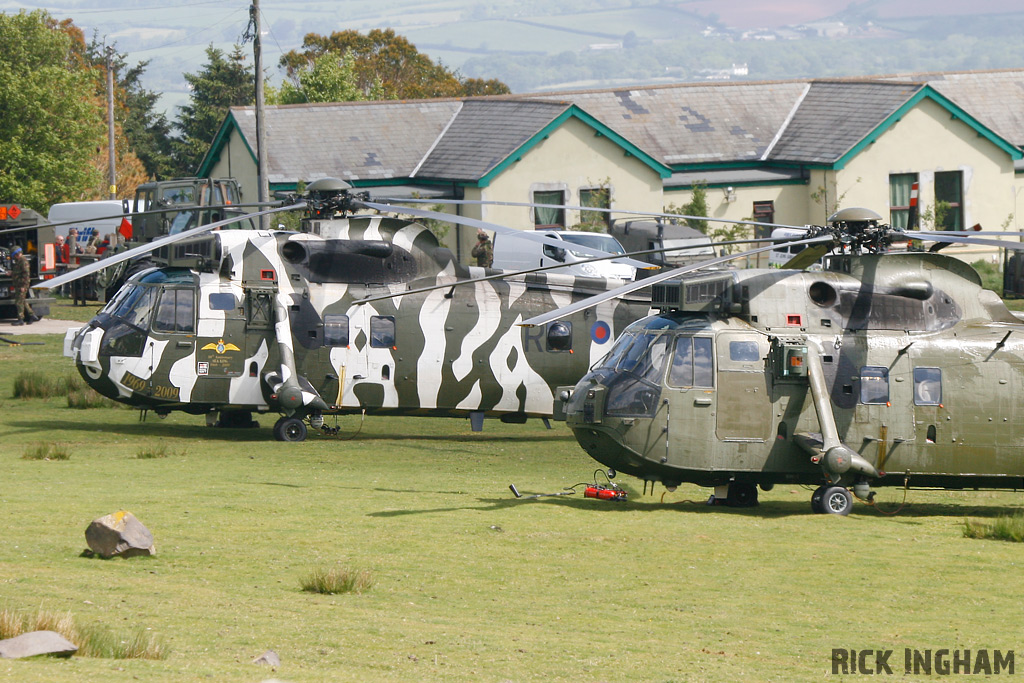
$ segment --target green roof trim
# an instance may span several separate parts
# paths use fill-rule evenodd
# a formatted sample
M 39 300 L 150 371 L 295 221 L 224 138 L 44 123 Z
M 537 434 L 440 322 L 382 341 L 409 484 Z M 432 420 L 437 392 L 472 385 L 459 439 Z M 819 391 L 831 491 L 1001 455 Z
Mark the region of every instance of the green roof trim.
M 245 136 L 239 127 L 232 112 L 229 110 L 208 151 L 204 157 L 196 173 L 197 177 L 208 177 L 212 166 L 219 161 L 222 149 L 227 144 L 232 132 L 237 130 L 240 138 L 248 151 L 253 161 L 254 165 L 258 166 L 258 159 Z
M 626 156 L 635 157 L 656 172 L 662 179 L 670 177 L 672 173 L 671 169 L 607 126 L 574 104 L 568 106 L 563 112 L 511 153 L 476 182 L 476 187 L 486 187 L 507 168 L 518 161 L 534 147 L 548 137 L 568 119 L 575 118 L 592 128 L 599 137 L 606 137 L 624 150 Z
M 955 119 L 959 119 L 976 131 L 979 136 L 983 137 L 1004 151 L 1015 161 L 1024 157 L 1024 152 L 998 135 L 950 100 L 927 84 L 922 87 L 901 106 L 878 125 L 865 137 L 831 165 L 831 170 L 840 170 L 859 153 L 886 132 L 908 112 L 924 99 L 931 99 L 949 112 Z

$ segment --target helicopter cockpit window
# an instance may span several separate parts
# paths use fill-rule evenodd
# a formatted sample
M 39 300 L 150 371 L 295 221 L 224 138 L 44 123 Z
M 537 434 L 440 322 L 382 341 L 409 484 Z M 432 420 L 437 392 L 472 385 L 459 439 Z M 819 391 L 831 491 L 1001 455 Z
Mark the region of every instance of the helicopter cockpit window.
M 396 346 L 395 320 L 394 316 L 372 316 L 370 322 L 370 346 L 373 348 L 390 348 Z
M 127 323 L 143 330 L 148 329 L 157 297 L 158 288 L 144 285 L 132 285 L 131 289 L 112 312 L 113 316 L 122 320 Z
M 176 333 L 194 333 L 195 329 L 194 320 L 194 289 L 165 289 L 161 295 L 152 329 L 157 332 Z
M 884 367 L 870 366 L 861 367 L 860 382 L 860 394 L 861 402 L 865 404 L 886 404 L 889 400 L 889 388 L 888 369 Z
M 349 317 L 346 315 L 324 315 L 324 345 L 331 347 L 347 347 L 349 344 Z
M 940 405 L 942 400 L 941 368 L 917 367 L 914 370 L 914 399 L 915 405 Z
M 683 337 L 677 339 L 672 365 L 668 380 L 669 385 L 675 387 L 699 387 L 710 388 L 714 386 L 712 352 L 712 339 L 703 337 Z
M 610 415 L 635 416 L 644 416 L 653 415 L 657 408 L 661 379 L 663 374 L 668 345 L 668 335 L 643 334 L 635 336 L 625 353 L 621 354 L 617 367 L 617 371 L 608 373 L 605 383 L 608 389 L 606 411 Z

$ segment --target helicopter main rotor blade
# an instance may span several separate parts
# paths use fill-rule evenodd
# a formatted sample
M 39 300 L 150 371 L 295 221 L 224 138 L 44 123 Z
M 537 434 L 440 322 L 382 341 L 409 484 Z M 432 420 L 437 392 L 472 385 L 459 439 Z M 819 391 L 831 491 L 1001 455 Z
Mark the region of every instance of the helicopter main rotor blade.
M 49 289 L 63 285 L 117 264 L 152 252 L 161 247 L 176 243 L 214 230 L 221 227 L 235 223 L 244 218 L 250 218 L 303 208 L 306 202 L 302 201 L 293 205 L 233 217 L 219 221 L 195 227 L 177 234 L 164 236 L 145 244 L 80 267 L 63 275 L 33 285 L 32 289 Z
M 577 265 L 613 259 L 617 256 L 604 256 L 578 261 L 568 264 L 560 264 L 513 271 L 502 271 L 496 274 L 421 287 L 394 293 L 382 294 L 352 301 L 356 305 L 389 299 L 410 294 L 414 294 L 443 289 L 450 289 L 455 287 L 493 280 L 509 278 L 527 274 L 556 270 L 572 265 Z M 628 252 L 625 256 L 631 257 L 703 248 L 709 246 L 725 246 L 741 244 L 788 241 L 794 238 L 758 238 L 728 241 L 706 244 L 698 244 L 647 250 Z
M 557 248 L 564 249 L 594 257 L 615 256 L 619 259 L 615 263 L 624 263 L 637 268 L 646 269 L 652 268 L 652 264 L 626 258 L 622 255 L 615 255 L 593 248 L 561 240 L 549 238 L 541 235 L 471 218 L 414 208 L 359 200 L 358 205 L 384 212 L 395 213 L 402 213 L 418 217 L 444 221 L 492 231 L 503 236 L 511 236 L 523 239 L 527 239 Z
M 590 207 L 562 204 L 544 204 L 525 202 L 514 202 L 490 200 L 415 199 L 405 198 L 381 198 L 382 201 L 391 201 L 399 203 L 415 203 L 459 205 L 485 205 L 527 207 L 545 207 L 612 214 L 622 214 L 656 218 L 671 218 L 685 220 L 693 220 L 776 228 L 787 228 L 801 230 L 806 230 L 808 226 L 800 226 L 743 220 L 724 219 L 711 217 L 671 213 L 663 213 L 594 207 Z
M 593 307 L 605 301 L 630 294 L 635 291 L 692 271 L 774 249 L 776 245 L 768 245 L 736 254 L 718 257 L 691 265 L 663 272 L 589 298 L 562 308 L 526 320 L 519 324 L 525 327 L 531 327 L 543 325 L 575 312 Z M 788 242 L 789 245 L 829 243 L 833 242 L 833 236 L 826 235 Z
M 924 238 L 924 241 L 932 241 L 953 244 L 961 244 L 996 247 L 1009 249 L 1017 251 L 1024 251 L 1024 242 L 1009 242 L 993 239 L 964 237 L 953 235 L 932 234 Z
M 803 250 L 794 256 L 780 268 L 787 269 L 802 270 L 816 262 L 833 248 L 833 244 L 822 243 L 813 245 Z
M 6 234 L 52 227 L 74 226 L 86 221 L 94 221 L 111 220 L 119 218 L 127 218 L 131 219 L 138 216 L 144 216 L 191 211 L 206 211 L 229 210 L 234 208 L 268 206 L 279 206 L 279 202 L 268 202 L 258 203 L 254 202 L 222 205 L 169 205 L 163 208 L 140 211 L 132 211 L 107 216 L 93 217 L 83 220 L 71 220 L 11 228 L 0 230 L 0 234 Z M 234 217 L 234 221 L 243 220 L 250 216 L 240 214 Z

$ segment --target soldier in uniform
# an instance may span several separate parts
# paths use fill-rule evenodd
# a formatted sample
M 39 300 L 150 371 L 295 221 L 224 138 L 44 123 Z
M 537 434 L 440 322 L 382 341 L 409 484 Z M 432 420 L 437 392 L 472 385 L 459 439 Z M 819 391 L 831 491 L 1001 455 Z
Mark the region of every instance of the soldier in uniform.
M 17 311 L 17 320 L 12 324 L 17 325 L 34 322 L 39 320 L 26 300 L 31 278 L 29 264 L 20 246 L 16 246 L 10 253 L 13 259 L 12 270 L 12 284 L 15 291 L 15 303 Z
M 477 259 L 477 265 L 481 267 L 491 267 L 493 260 L 493 246 L 487 233 L 481 229 L 478 229 L 477 237 L 478 242 L 471 251 L 471 255 Z

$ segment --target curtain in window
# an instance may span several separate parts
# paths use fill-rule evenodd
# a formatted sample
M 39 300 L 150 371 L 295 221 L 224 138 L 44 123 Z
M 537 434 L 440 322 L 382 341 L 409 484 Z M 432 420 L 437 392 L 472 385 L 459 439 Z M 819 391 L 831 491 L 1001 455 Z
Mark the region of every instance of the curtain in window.
M 564 210 L 559 206 L 546 207 L 537 205 L 534 209 L 534 224 L 540 226 L 564 226 Z M 533 204 L 543 204 L 560 205 L 564 203 L 564 195 L 562 191 L 539 191 L 533 193 Z

